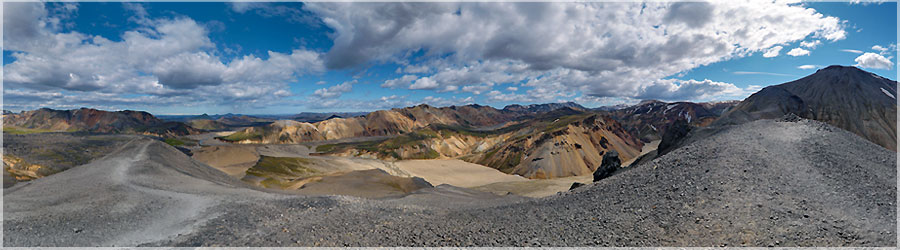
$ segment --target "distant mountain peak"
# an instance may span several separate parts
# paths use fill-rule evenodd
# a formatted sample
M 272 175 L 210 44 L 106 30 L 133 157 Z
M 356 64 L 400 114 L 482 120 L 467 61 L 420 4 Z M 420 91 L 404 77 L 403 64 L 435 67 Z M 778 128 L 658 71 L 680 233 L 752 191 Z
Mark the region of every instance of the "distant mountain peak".
M 822 69 L 817 70 L 817 71 L 830 70 L 857 70 L 862 71 L 862 70 L 854 66 L 835 65 L 831 65 Z
M 662 101 L 654 99 L 646 99 L 648 100 L 643 100 L 638 103 L 637 105 L 644 105 L 652 103 L 663 103 Z

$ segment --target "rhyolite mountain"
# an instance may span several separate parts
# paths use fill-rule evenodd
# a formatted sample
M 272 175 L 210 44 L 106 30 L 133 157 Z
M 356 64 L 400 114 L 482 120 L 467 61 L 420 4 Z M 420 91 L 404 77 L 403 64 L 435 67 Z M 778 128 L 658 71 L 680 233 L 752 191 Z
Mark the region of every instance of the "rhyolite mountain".
M 292 143 L 349 138 L 355 137 L 397 135 L 409 132 L 435 124 L 479 128 L 496 127 L 532 118 L 537 114 L 577 105 L 574 109 L 583 110 L 579 105 L 571 103 L 568 104 L 541 104 L 525 106 L 516 105 L 501 109 L 474 104 L 461 106 L 435 107 L 425 104 L 409 107 L 375 111 L 362 116 L 343 118 L 335 118 L 313 123 L 301 122 L 290 120 L 280 120 L 268 125 L 248 128 L 221 139 L 237 143 Z
M 897 82 L 854 67 L 833 65 L 820 70 L 810 75 L 797 80 L 764 88 L 744 100 L 720 119 L 717 124 L 738 124 L 760 119 L 773 119 L 792 113 L 804 118 L 821 121 L 846 130 L 893 151 L 897 150 L 896 128 L 897 124 Z
M 477 129 L 469 127 L 436 123 L 395 137 L 378 141 L 326 145 L 316 148 L 324 154 L 331 155 L 377 158 L 386 160 L 456 158 L 494 168 L 506 173 L 537 179 L 565 177 L 591 174 L 600 164 L 605 153 L 613 150 L 621 152 L 617 157 L 624 161 L 635 158 L 640 154 L 643 143 L 629 133 L 616 121 L 607 116 L 597 113 L 564 107 L 495 129 Z
M 106 111 L 88 108 L 84 108 L 69 110 L 58 110 L 46 108 L 36 110 L 5 114 L 3 116 L 3 126 L 7 128 L 35 129 L 48 131 L 73 132 L 79 131 L 97 133 L 127 133 L 163 136 L 175 136 L 192 134 L 198 132 L 193 128 L 181 122 L 168 122 L 160 119 L 146 112 L 129 110 L 119 111 Z

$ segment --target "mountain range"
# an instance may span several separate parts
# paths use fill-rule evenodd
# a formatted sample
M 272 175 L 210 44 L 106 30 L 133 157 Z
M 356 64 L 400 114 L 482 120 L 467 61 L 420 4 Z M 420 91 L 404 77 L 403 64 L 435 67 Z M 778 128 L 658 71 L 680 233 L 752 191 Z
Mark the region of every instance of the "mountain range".
M 30 111 L 24 111 L 20 113 L 4 113 L 3 118 L 4 131 L 13 131 L 19 129 L 52 132 L 80 132 L 103 133 L 124 133 L 143 134 L 161 136 L 177 136 L 186 135 L 199 132 L 195 129 L 181 122 L 168 122 L 158 118 L 146 112 L 129 110 L 119 111 L 106 111 L 88 108 L 69 110 L 57 110 L 46 108 Z

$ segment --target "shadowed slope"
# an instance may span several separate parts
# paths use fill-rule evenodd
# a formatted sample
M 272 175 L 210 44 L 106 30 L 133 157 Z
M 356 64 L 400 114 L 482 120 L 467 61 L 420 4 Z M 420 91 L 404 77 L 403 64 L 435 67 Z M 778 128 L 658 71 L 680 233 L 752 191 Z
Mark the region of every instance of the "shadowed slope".
M 895 152 L 897 148 L 896 128 L 897 124 L 897 82 L 854 67 L 836 66 L 829 66 L 801 79 L 783 84 L 767 87 L 749 97 L 721 118 L 718 124 L 735 124 L 760 119 L 775 119 L 792 112 L 804 118 L 819 120 L 854 133 Z

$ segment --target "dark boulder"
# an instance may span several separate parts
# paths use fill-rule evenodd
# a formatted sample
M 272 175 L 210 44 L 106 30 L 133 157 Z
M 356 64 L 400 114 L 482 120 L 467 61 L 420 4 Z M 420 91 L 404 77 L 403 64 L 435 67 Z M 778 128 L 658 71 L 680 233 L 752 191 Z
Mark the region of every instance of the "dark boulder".
M 665 134 L 663 134 L 662 139 L 657 149 L 658 155 L 661 156 L 671 151 L 680 146 L 681 142 L 688 134 L 692 128 L 690 124 L 683 120 L 677 120 L 670 125 L 666 130 Z
M 596 170 L 593 174 L 593 181 L 596 182 L 602 179 L 606 178 L 610 176 L 621 166 L 621 162 L 618 156 L 617 151 L 611 150 L 604 155 L 600 166 Z
M 569 190 L 572 190 L 585 185 L 584 183 L 574 182 L 570 188 Z

